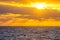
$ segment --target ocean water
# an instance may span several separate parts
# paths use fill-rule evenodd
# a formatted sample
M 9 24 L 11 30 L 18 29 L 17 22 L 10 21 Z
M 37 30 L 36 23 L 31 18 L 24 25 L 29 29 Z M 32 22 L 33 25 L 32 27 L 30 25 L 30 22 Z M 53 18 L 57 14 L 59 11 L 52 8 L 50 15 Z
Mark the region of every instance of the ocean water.
M 0 40 L 60 40 L 60 27 L 21 27 L 23 26 L 19 27 L 10 27 L 6 26 L 2 27 L 1 25 L 0 30 Z

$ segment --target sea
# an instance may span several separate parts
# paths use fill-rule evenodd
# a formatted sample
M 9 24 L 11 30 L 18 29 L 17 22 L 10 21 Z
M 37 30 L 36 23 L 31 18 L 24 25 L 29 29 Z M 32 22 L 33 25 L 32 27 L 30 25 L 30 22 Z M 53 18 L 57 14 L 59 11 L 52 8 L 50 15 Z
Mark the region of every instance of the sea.
M 33 27 L 27 26 L 11 26 L 13 27 L 9 26 L 0 26 L 0 40 L 60 40 L 60 27 L 55 26 L 51 27 L 53 26 L 48 27 L 50 26 L 44 26 L 46 27 L 41 26 L 37 27 L 38 26 L 35 27 L 31 26 Z

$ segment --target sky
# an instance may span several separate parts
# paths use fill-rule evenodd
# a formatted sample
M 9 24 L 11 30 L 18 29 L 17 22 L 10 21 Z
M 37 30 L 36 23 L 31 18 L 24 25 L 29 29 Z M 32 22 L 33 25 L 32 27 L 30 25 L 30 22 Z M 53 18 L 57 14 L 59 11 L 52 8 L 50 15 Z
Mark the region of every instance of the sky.
M 0 0 L 0 26 L 60 26 L 60 0 Z M 37 4 L 39 4 L 38 6 Z M 36 4 L 36 3 L 38 3 Z M 39 5 L 40 5 L 40 6 Z

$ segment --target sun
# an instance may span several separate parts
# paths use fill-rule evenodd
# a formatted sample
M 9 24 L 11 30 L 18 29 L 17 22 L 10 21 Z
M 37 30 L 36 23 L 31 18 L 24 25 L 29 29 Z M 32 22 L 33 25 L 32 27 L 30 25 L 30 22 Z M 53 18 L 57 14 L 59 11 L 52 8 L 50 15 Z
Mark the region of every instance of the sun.
M 45 9 L 47 7 L 45 3 L 34 3 L 33 2 L 32 7 L 34 7 L 38 9 Z

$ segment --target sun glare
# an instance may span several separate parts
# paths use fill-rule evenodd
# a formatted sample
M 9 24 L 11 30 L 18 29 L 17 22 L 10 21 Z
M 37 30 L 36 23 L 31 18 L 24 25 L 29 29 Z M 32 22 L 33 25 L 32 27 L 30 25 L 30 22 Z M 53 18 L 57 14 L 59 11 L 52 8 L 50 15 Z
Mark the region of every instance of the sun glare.
M 45 3 L 36 3 L 32 4 L 32 7 L 34 7 L 38 9 L 45 9 L 47 7 Z

